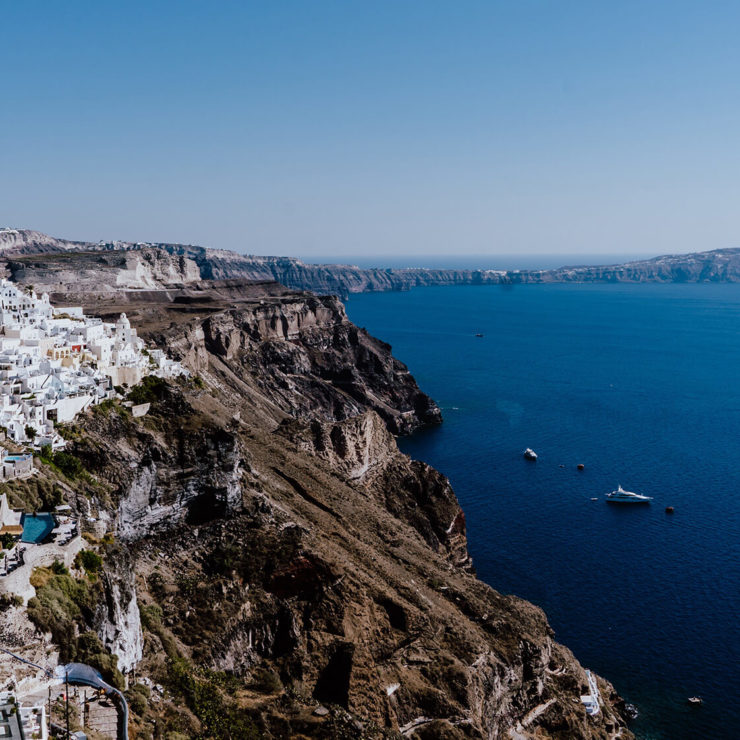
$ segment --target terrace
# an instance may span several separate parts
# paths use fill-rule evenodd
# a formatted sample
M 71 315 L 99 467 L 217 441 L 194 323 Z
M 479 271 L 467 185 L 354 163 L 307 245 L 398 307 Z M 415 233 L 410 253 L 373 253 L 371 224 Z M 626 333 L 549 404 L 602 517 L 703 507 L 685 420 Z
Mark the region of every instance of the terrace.
M 69 515 L 69 507 L 64 505 L 56 512 L 26 513 L 10 509 L 6 495 L 2 494 L 0 498 L 0 534 L 9 535 L 15 540 L 10 548 L 4 552 L 0 561 L 0 591 L 15 593 L 21 596 L 26 600 L 33 595 L 33 588 L 30 584 L 30 575 L 34 567 L 49 565 L 57 559 L 68 566 L 82 547 L 78 522 Z

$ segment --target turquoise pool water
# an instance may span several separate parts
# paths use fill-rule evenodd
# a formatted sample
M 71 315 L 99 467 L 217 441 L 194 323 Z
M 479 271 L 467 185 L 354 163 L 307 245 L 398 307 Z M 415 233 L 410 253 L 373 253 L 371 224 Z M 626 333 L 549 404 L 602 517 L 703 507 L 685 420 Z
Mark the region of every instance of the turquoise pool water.
M 24 514 L 21 521 L 23 528 L 21 539 L 22 542 L 31 543 L 39 543 L 43 541 L 56 526 L 56 522 L 52 514 L 48 513 L 41 513 L 34 515 Z

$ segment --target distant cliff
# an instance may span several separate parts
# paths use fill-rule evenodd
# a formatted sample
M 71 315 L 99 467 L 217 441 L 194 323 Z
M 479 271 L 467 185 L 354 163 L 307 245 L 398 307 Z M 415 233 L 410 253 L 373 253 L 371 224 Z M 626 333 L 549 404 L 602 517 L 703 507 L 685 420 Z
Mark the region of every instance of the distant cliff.
M 740 249 L 725 249 L 688 254 L 660 256 L 652 259 L 605 266 L 568 266 L 547 270 L 467 270 L 412 268 L 399 269 L 361 268 L 356 266 L 311 264 L 292 257 L 255 256 L 191 245 L 159 243 L 106 242 L 92 243 L 58 239 L 30 230 L 0 229 L 0 258 L 6 259 L 6 273 L 17 281 L 47 290 L 80 289 L 80 280 L 86 289 L 100 291 L 168 287 L 203 280 L 243 279 L 254 281 L 276 281 L 290 288 L 346 297 L 349 293 L 402 290 L 425 286 L 584 282 L 740 282 Z

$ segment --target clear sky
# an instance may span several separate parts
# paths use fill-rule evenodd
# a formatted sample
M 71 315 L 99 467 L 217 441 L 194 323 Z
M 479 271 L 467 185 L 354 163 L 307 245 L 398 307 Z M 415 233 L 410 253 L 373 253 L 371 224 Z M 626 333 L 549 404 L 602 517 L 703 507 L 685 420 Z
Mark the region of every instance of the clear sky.
M 6 0 L 0 6 L 0 225 L 33 228 L 66 238 L 178 241 L 266 254 L 323 255 L 618 253 L 652 254 L 740 246 L 740 4 L 736 2 L 567 1 L 369 0 L 109 2 Z

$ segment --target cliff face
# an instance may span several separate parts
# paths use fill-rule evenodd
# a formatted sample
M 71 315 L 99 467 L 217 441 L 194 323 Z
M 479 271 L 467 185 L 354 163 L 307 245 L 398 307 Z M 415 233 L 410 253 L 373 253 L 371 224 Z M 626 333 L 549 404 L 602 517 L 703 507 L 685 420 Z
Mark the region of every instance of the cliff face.
M 439 412 L 385 345 L 351 324 L 337 299 L 267 291 L 250 299 L 131 305 L 127 311 L 140 332 L 186 362 L 199 379 L 172 384 L 156 381 L 142 386 L 152 410 L 137 420 L 119 403 L 95 410 L 68 429 L 69 451 L 94 478 L 94 488 L 70 497 L 75 510 L 104 524 L 116 542 L 105 550 L 102 599 L 89 624 L 125 666 L 165 687 L 162 697 L 133 718 L 136 737 L 147 737 L 151 725 L 189 737 L 298 737 L 533 738 L 628 738 L 616 694 L 605 680 L 599 683 L 605 703 L 599 716 L 588 718 L 578 698 L 587 685 L 584 671 L 567 649 L 555 643 L 542 611 L 527 602 L 499 594 L 475 578 L 467 551 L 464 516 L 445 476 L 400 454 L 392 434 L 439 420 Z M 318 703 L 328 710 L 313 714 Z
M 33 285 L 39 291 L 62 293 L 107 293 L 131 289 L 149 289 L 172 285 L 181 285 L 200 281 L 200 271 L 195 262 L 184 257 L 172 256 L 167 251 L 151 248 L 132 250 L 102 251 L 89 252 L 84 251 L 13 256 L 8 260 L 6 268 L 8 275 L 14 282 Z
M 331 421 L 347 419 L 371 408 L 379 414 L 393 433 L 407 433 L 421 425 L 441 422 L 440 410 L 419 388 L 406 367 L 391 355 L 390 347 L 352 324 L 347 318 L 344 307 L 335 296 L 292 295 L 275 298 L 266 297 L 246 307 L 242 305 L 210 312 L 203 319 L 184 323 L 178 336 L 169 338 L 168 331 L 153 330 L 151 336 L 159 343 L 165 343 L 196 369 L 217 373 L 220 385 L 230 390 L 236 385 L 242 395 L 251 397 L 257 406 L 276 410 L 295 418 L 309 417 Z
M 178 287 L 201 281 L 245 280 L 255 282 L 278 282 L 290 288 L 346 297 L 349 293 L 400 290 L 425 286 L 518 284 L 564 282 L 740 282 L 740 249 L 727 249 L 679 255 L 668 255 L 616 265 L 563 267 L 549 270 L 466 270 L 410 268 L 405 269 L 361 268 L 355 266 L 310 264 L 294 258 L 248 255 L 190 245 L 116 242 L 85 243 L 57 239 L 33 231 L 0 229 L 0 255 L 6 259 L 6 272 L 14 280 L 51 293 L 60 291 L 105 294 L 115 290 Z
M 98 602 L 93 623 L 96 631 L 104 643 L 117 658 L 117 667 L 122 671 L 128 673 L 141 661 L 143 654 L 143 637 L 139 609 L 136 596 L 134 564 L 128 552 L 121 550 L 109 556 L 107 566 L 102 575 L 104 587 L 105 600 Z

